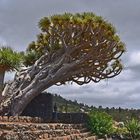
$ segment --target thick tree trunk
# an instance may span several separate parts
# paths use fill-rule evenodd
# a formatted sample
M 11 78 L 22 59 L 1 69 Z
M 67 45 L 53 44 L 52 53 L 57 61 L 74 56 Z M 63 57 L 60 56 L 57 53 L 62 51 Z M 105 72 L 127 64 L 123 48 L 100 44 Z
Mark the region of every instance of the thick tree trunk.
M 12 109 L 10 113 L 12 114 L 10 115 L 16 116 L 21 114 L 26 106 L 29 105 L 27 104 L 31 102 L 30 101 L 43 91 L 47 88 L 48 88 L 54 84 L 53 80 L 49 79 L 48 78 L 48 83 L 47 81 L 44 83 L 38 83 L 38 82 L 34 84 L 32 84 L 29 91 L 25 90 L 23 90 L 21 96 L 15 98 L 13 104 Z
M 19 73 L 17 73 L 13 82 L 8 84 L 7 85 L 3 91 L 2 93 L 3 97 L 3 99 L 0 106 L 0 115 L 11 115 L 15 116 L 16 115 L 20 115 L 28 104 L 34 98 L 43 91 L 55 84 L 60 82 L 67 81 L 65 80 L 69 77 L 66 76 L 76 64 L 77 63 L 72 63 L 68 65 L 63 63 L 65 59 L 65 56 L 62 56 L 56 59 L 51 63 L 49 63 L 45 64 L 43 60 L 47 58 L 46 57 L 45 55 L 36 62 L 33 66 L 26 69 L 22 69 Z

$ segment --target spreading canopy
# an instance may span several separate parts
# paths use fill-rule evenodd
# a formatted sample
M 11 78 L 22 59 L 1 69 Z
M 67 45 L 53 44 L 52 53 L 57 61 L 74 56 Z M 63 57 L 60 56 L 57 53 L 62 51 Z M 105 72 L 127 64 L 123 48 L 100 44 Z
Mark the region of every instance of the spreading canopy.
M 123 54 L 125 50 L 124 43 L 120 41 L 119 37 L 116 33 L 114 26 L 103 19 L 103 18 L 92 13 L 72 14 L 66 13 L 62 15 L 56 15 L 49 17 L 45 17 L 40 20 L 39 25 L 42 32 L 37 37 L 37 41 L 33 41 L 29 46 L 27 50 L 28 53 L 36 53 L 36 55 L 40 57 L 43 53 L 49 53 L 51 61 L 54 61 L 60 57 L 65 53 L 65 59 L 63 64 L 67 64 L 78 63 L 67 76 L 65 82 L 68 81 L 76 82 L 77 84 L 81 84 L 88 83 L 91 81 L 98 82 L 102 79 L 114 77 L 120 73 L 122 69 L 122 66 L 119 59 L 122 54 Z M 34 61 L 38 58 L 34 56 Z M 59 83 L 63 83 L 61 80 Z
M 74 82 L 80 85 L 89 83 L 91 81 L 98 82 L 103 79 L 111 78 L 119 74 L 122 70 L 122 66 L 120 60 L 121 56 L 125 51 L 124 43 L 120 41 L 119 37 L 116 33 L 115 28 L 109 23 L 100 17 L 93 14 L 94 13 L 71 14 L 67 13 L 62 15 L 56 15 L 49 17 L 45 17 L 39 21 L 39 26 L 42 32 L 37 36 L 37 40 L 32 42 L 29 46 L 26 53 L 24 55 L 24 61 L 23 63 L 27 66 L 22 69 L 16 74 L 13 82 L 6 86 L 2 93 L 4 96 L 5 100 L 1 103 L 0 114 L 6 115 L 4 114 L 20 115 L 29 102 L 39 94 L 43 91 L 50 87 L 54 85 L 59 85 L 64 84 L 67 82 Z

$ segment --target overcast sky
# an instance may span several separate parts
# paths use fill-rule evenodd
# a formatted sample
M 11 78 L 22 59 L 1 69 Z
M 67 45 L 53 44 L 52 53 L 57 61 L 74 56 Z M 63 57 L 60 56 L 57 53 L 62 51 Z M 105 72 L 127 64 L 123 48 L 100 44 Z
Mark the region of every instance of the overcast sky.
M 20 51 L 25 50 L 29 43 L 33 40 L 35 40 L 36 36 L 39 31 L 37 25 L 41 17 L 48 16 L 59 13 L 70 12 L 74 13 L 77 12 L 93 12 L 98 15 L 102 16 L 107 20 L 114 24 L 117 30 L 117 32 L 120 36 L 122 41 L 126 44 L 127 51 L 122 58 L 124 65 L 124 69 L 122 73 L 118 76 L 114 78 L 107 81 L 103 81 L 97 84 L 93 83 L 88 84 L 83 86 L 73 85 L 69 85 L 58 87 L 55 86 L 48 90 L 51 92 L 57 93 L 68 99 L 78 100 L 80 102 L 87 103 L 85 104 L 100 106 L 98 105 L 113 107 L 111 106 L 118 107 L 140 108 L 140 0 L 0 0 L 0 44 L 5 44 L 9 45 L 16 50 Z M 6 79 L 10 79 L 12 75 L 7 75 Z

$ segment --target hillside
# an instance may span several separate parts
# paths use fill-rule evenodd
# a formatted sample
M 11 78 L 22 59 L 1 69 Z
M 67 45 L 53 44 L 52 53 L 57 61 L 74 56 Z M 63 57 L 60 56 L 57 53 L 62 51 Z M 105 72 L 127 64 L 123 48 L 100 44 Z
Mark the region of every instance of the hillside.
M 91 109 L 90 108 L 89 106 L 82 103 L 78 103 L 75 99 L 75 101 L 67 100 L 61 96 L 56 94 L 53 96 L 53 102 L 57 104 L 58 110 L 60 112 L 87 112 Z
M 53 102 L 57 104 L 58 110 L 58 112 L 66 112 L 64 113 L 73 112 L 88 112 L 94 110 L 100 111 L 104 111 L 111 115 L 112 116 L 114 120 L 119 121 L 126 121 L 124 120 L 129 119 L 133 117 L 139 119 L 140 121 L 140 109 L 126 109 L 120 108 L 122 107 L 116 108 L 112 107 L 112 108 L 107 107 L 105 108 L 101 106 L 97 107 L 93 106 L 89 106 L 85 104 L 81 103 L 79 103 L 75 100 L 76 101 L 67 100 L 61 96 L 56 94 L 52 97 L 54 98 Z

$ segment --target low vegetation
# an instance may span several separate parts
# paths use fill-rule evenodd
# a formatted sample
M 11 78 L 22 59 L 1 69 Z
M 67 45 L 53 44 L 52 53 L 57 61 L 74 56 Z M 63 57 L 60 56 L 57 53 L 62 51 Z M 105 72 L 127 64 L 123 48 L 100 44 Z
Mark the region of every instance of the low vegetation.
M 113 120 L 111 116 L 104 112 L 101 112 L 93 111 L 89 113 L 89 118 L 88 125 L 91 131 L 92 132 L 96 134 L 98 137 L 99 135 L 99 138 L 105 137 L 107 135 L 111 135 L 113 132 Z
M 85 113 L 92 111 L 92 110 L 96 111 L 100 111 L 105 112 L 110 115 L 112 116 L 113 120 L 117 121 L 118 122 L 125 122 L 126 120 L 130 120 L 132 118 L 137 118 L 135 119 L 140 120 L 139 115 L 140 117 L 140 109 L 126 109 L 119 107 L 120 108 L 109 107 L 111 108 L 107 107 L 105 108 L 101 106 L 97 107 L 98 106 L 94 107 L 96 106 L 90 106 L 82 103 L 78 103 L 78 101 L 77 100 L 71 101 L 73 100 L 68 100 L 59 95 L 55 94 L 54 97 L 54 101 L 57 105 L 59 113 L 60 112 L 87 112 Z
M 140 140 L 140 121 L 139 121 L 136 119 L 132 118 L 131 120 L 127 121 L 126 121 L 124 126 L 122 125 L 115 126 L 113 123 L 113 120 L 111 116 L 104 112 L 96 112 L 92 111 L 94 112 L 89 113 L 89 118 L 88 125 L 92 133 L 97 135 L 100 138 L 111 136 L 114 137 L 112 136 L 116 137 L 114 136 L 127 140 Z
M 65 112 L 63 113 L 70 112 L 84 112 L 89 114 L 89 117 L 88 126 L 90 129 L 92 133 L 96 134 L 99 138 L 102 137 L 109 136 L 121 139 L 128 140 L 140 140 L 140 119 L 139 121 L 140 110 L 132 109 L 112 108 L 104 108 L 101 106 L 97 107 L 89 106 L 85 104 L 81 103 L 79 103 L 75 100 L 76 101 L 67 100 L 60 96 L 55 94 L 54 97 L 54 102 L 57 104 L 59 113 L 60 112 Z
M 133 140 L 139 140 L 140 138 L 140 121 L 136 120 L 138 119 L 133 118 L 132 119 L 126 122 L 125 127 L 127 128 L 128 132 L 128 137 L 129 137 Z

